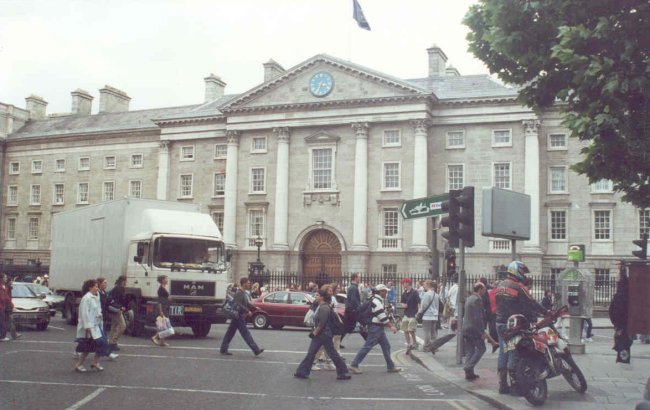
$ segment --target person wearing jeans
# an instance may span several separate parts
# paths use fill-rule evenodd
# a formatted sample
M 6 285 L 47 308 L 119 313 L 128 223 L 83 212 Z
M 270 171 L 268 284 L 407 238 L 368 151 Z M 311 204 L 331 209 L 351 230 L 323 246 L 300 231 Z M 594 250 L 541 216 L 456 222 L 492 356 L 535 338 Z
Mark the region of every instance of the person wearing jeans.
M 484 283 L 478 282 L 473 287 L 473 293 L 466 299 L 463 321 L 462 335 L 466 344 L 465 344 L 467 359 L 464 367 L 465 375 L 465 379 L 471 381 L 480 377 L 474 373 L 474 368 L 482 357 L 486 350 L 484 339 L 487 337 L 486 328 L 486 323 L 482 297 L 485 293 L 486 289 Z
M 424 334 L 424 343 L 422 347 L 422 351 L 430 351 L 432 342 L 437 339 L 437 323 L 439 316 L 439 306 L 440 300 L 439 296 L 435 291 L 437 285 L 431 280 L 426 280 L 424 283 L 424 292 L 421 300 L 418 314 L 422 315 L 422 326 Z
M 242 277 L 240 280 L 240 287 L 235 294 L 233 298 L 234 302 L 238 307 L 239 315 L 236 319 L 232 319 L 225 335 L 224 336 L 220 349 L 220 353 L 223 355 L 233 355 L 228 350 L 231 341 L 237 330 L 248 345 L 256 356 L 258 356 L 265 350 L 258 347 L 248 329 L 246 323 L 246 317 L 252 315 L 251 309 L 255 309 L 246 296 L 246 292 L 250 287 L 250 280 L 246 277 Z

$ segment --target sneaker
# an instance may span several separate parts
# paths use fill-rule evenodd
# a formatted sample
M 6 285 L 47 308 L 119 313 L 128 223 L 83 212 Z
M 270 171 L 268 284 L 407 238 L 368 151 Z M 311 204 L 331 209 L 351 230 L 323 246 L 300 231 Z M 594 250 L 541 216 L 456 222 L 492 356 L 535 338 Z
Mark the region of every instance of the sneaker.
M 387 372 L 390 373 L 398 373 L 402 371 L 402 368 L 396 367 L 394 368 L 387 369 Z
M 350 373 L 357 374 L 362 374 L 362 372 L 358 367 L 350 366 L 348 368 Z
M 110 352 L 109 357 L 108 355 L 109 360 L 114 361 L 119 357 L 119 354 L 111 353 Z
M 587 342 L 593 342 L 593 339 L 590 337 L 583 339 Z
M 0 339 L 0 342 L 6 342 L 12 340 L 8 337 L 4 337 L 3 339 Z
M 324 370 L 329 371 L 334 371 L 336 370 L 336 366 L 331 363 L 326 363 L 324 367 Z
M 322 370 L 322 368 L 318 363 L 317 365 L 316 363 L 312 365 L 311 371 L 318 371 Z
M 14 340 L 18 339 L 22 337 L 22 334 L 17 333 L 15 336 L 16 337 L 13 337 Z

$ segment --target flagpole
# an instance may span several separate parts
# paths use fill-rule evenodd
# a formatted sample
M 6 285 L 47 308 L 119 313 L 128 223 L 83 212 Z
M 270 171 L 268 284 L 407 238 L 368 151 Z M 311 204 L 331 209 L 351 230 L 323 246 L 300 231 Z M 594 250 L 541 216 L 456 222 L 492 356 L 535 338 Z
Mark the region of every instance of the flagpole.
M 347 60 L 350 61 L 351 61 L 352 40 L 352 26 L 353 24 L 356 25 L 356 23 L 352 23 L 348 25 L 348 56 Z

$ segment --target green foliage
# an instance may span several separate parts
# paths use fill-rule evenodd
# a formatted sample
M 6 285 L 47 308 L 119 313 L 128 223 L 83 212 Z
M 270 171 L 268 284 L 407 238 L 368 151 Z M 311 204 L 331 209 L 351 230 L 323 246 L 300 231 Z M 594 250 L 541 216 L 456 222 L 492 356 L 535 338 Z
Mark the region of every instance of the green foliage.
M 468 36 L 470 51 L 504 82 L 520 86 L 519 99 L 538 112 L 553 106 L 559 107 L 565 117 L 564 125 L 570 130 L 572 137 L 591 142 L 583 151 L 583 159 L 572 167 L 575 171 L 585 175 L 593 182 L 603 179 L 611 179 L 615 190 L 623 193 L 623 200 L 643 208 L 650 207 L 650 63 L 648 56 L 650 49 L 650 2 L 643 0 L 482 0 L 468 11 L 463 22 L 472 29 Z

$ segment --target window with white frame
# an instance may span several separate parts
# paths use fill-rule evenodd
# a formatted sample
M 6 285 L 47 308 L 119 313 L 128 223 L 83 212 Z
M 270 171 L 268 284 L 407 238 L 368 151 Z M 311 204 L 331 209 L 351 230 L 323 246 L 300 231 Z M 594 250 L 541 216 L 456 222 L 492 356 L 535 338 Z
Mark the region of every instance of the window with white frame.
M 400 183 L 400 172 L 401 164 L 398 162 L 383 162 L 382 185 L 382 189 L 387 190 L 398 190 L 401 188 Z
M 548 150 L 567 150 L 567 135 L 564 133 L 554 133 L 548 135 Z
M 41 186 L 39 185 L 31 185 L 30 190 L 30 205 L 40 205 L 41 201 Z
M 114 199 L 115 182 L 113 181 L 105 181 L 103 184 L 102 196 L 102 200 L 105 201 L 110 201 Z
M 215 224 L 218 228 L 221 233 L 223 234 L 224 216 L 224 212 L 222 211 L 214 211 L 216 212 L 212 212 L 212 218 Z
M 383 147 L 396 147 L 401 146 L 401 133 L 399 129 L 393 129 L 389 130 L 384 130 L 383 137 Z
M 179 193 L 181 198 L 191 198 L 193 191 L 193 174 L 184 174 L 179 176 Z
M 643 210 L 639 210 L 639 238 L 641 238 L 642 237 L 644 233 L 650 235 L 650 210 L 646 209 L 641 209 Z
M 213 188 L 213 195 L 214 197 L 223 196 L 225 193 L 225 173 L 215 173 L 214 175 Z
M 497 130 L 492 130 L 492 146 L 495 147 L 512 146 L 512 133 L 510 129 L 501 129 Z
M 140 180 L 130 180 L 129 183 L 129 196 L 133 198 L 142 198 L 142 181 Z
M 451 149 L 456 148 L 464 148 L 465 144 L 464 131 L 460 130 L 456 131 L 447 131 L 447 148 Z
M 489 250 L 496 253 L 503 252 L 510 252 L 511 246 L 511 241 L 506 239 L 490 239 L 489 242 L 489 246 L 490 244 Z
M 251 193 L 265 193 L 265 168 L 251 168 L 250 177 L 250 183 L 251 181 L 250 190 Z
M 611 210 L 594 210 L 593 213 L 593 236 L 594 240 L 611 240 Z
M 550 176 L 549 181 L 550 185 L 549 188 L 551 193 L 567 193 L 567 180 L 566 182 L 567 174 L 567 168 L 563 166 L 558 167 L 550 167 Z
M 495 163 L 493 168 L 494 184 L 495 187 L 505 189 L 512 189 L 511 176 L 511 163 Z
M 81 157 L 80 159 L 79 157 L 78 170 L 81 171 L 85 171 L 90 170 L 90 158 L 88 157 Z
M 567 211 L 564 209 L 551 209 L 550 212 L 550 240 L 554 240 L 563 241 L 567 239 Z
M 181 147 L 180 156 L 180 161 L 194 161 L 194 147 L 193 145 L 191 146 L 183 146 Z
M 16 238 L 16 218 L 11 217 L 7 219 L 7 227 L 6 236 L 7 240 L 15 240 Z
M 311 150 L 312 178 L 312 188 L 315 190 L 333 189 L 334 171 L 334 152 L 333 148 L 316 148 Z
M 87 183 L 78 183 L 77 188 L 77 203 L 80 204 L 88 204 L 89 202 L 89 184 Z
M 454 190 L 458 190 L 464 187 L 464 164 L 451 164 L 447 166 L 447 191 Z
M 58 183 L 54 185 L 53 205 L 64 205 L 64 184 L 60 183 Z
M 612 181 L 608 179 L 601 179 L 591 185 L 591 192 L 594 193 L 611 193 L 612 191 Z
M 397 249 L 401 248 L 400 243 L 401 239 L 400 232 L 400 217 L 398 208 L 384 208 L 382 211 L 382 222 L 380 242 L 380 247 L 383 249 Z
M 252 138 L 251 147 L 251 152 L 254 153 L 266 153 L 267 151 L 267 138 L 265 137 L 254 137 Z
M 28 240 L 38 240 L 39 238 L 39 218 L 35 217 L 30 217 L 29 219 L 28 232 Z
M 43 170 L 43 164 L 42 160 L 33 160 L 32 163 L 32 171 L 31 169 L 32 174 L 41 174 Z
M 132 168 L 142 168 L 143 166 L 143 154 L 133 154 L 131 155 L 130 166 Z
M 265 239 L 265 213 L 263 209 L 248 209 L 248 232 L 247 245 L 251 247 L 255 246 L 255 240 L 258 236 Z
M 115 169 L 116 167 L 116 157 L 114 156 L 105 156 L 104 159 L 104 169 Z
M 57 159 L 55 162 L 55 172 L 64 172 L 65 170 L 65 163 L 66 163 L 65 159 Z
M 385 277 L 395 276 L 397 273 L 397 264 L 382 264 L 382 275 Z
M 215 144 L 214 149 L 214 158 L 217 159 L 223 159 L 227 157 L 227 144 Z
M 610 288 L 610 282 L 611 278 L 610 273 L 610 269 L 602 268 L 596 268 L 594 271 L 595 275 L 594 276 L 594 286 L 597 288 L 604 288 L 608 291 Z M 601 295 L 602 290 L 597 294 Z
M 14 185 L 10 185 L 8 188 L 7 205 L 17 205 L 18 203 L 18 186 Z
M 14 175 L 19 174 L 20 172 L 20 162 L 10 162 L 9 169 L 9 174 Z

